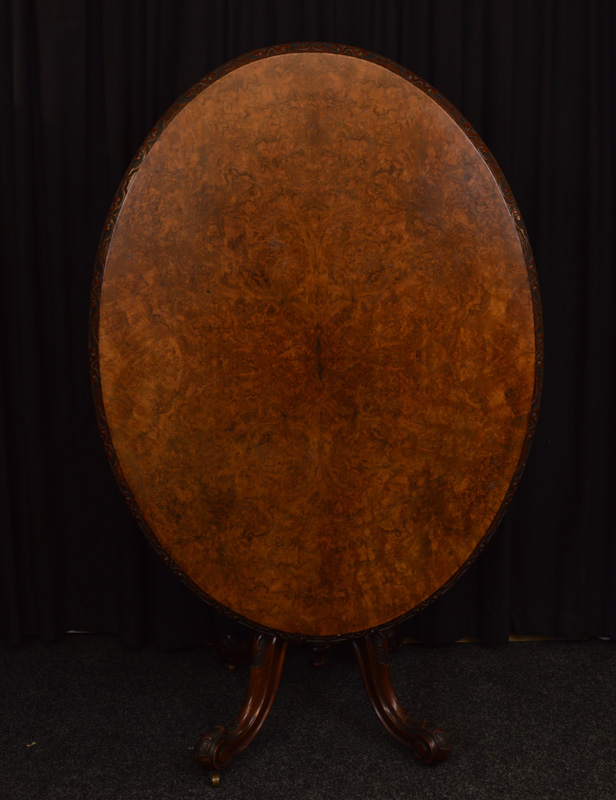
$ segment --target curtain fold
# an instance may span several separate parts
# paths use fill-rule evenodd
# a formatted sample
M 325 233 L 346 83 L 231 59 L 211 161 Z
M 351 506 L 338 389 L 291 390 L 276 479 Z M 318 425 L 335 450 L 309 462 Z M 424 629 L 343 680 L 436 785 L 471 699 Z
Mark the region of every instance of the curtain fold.
M 573 637 L 596 635 L 616 637 L 616 545 L 613 531 L 616 361 L 614 262 L 615 75 L 616 7 L 610 0 L 399 0 L 209 0 L 56 0 L 9 0 L 0 9 L 0 96 L 3 112 L 0 130 L 0 382 L 0 636 L 15 644 L 30 634 L 52 639 L 71 629 L 113 633 L 132 646 L 153 638 L 163 647 L 187 647 L 205 642 L 223 622 L 161 564 L 130 517 L 109 470 L 97 432 L 89 385 L 87 342 L 89 289 L 97 243 L 107 210 L 127 164 L 157 119 L 184 90 L 225 61 L 269 44 L 303 40 L 335 41 L 377 51 L 423 76 L 460 108 L 496 157 L 512 187 L 530 233 L 543 294 L 546 350 L 545 388 L 538 430 L 525 475 L 508 515 L 481 557 L 446 595 L 404 625 L 406 635 L 435 643 L 474 635 L 489 643 L 503 643 L 511 632 Z

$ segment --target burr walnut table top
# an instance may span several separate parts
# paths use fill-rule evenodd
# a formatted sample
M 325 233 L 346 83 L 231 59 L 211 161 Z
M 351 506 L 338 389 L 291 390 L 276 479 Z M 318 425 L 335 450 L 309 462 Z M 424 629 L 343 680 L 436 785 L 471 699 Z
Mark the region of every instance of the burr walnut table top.
M 101 426 L 109 456 L 125 496 L 157 549 L 199 594 L 257 627 L 309 638 L 356 635 L 411 613 L 449 584 L 477 554 L 498 521 L 519 478 L 533 430 L 539 393 L 540 349 L 538 290 L 523 224 L 499 170 L 477 136 L 448 102 L 415 76 L 380 57 L 333 45 L 281 47 L 250 55 L 211 74 L 176 103 L 149 136 L 130 167 L 111 210 L 100 247 L 93 292 L 93 376 Z

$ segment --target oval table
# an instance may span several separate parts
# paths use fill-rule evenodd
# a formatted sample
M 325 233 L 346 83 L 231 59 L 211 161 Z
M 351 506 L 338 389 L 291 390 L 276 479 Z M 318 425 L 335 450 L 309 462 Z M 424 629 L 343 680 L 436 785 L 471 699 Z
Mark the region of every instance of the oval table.
M 245 706 L 232 727 L 214 729 L 201 738 L 195 756 L 205 768 L 216 774 L 256 735 L 272 705 L 290 638 L 323 643 L 351 638 L 371 701 L 385 726 L 422 761 L 437 762 L 449 752 L 445 734 L 430 723 L 412 721 L 398 703 L 391 685 L 386 631 L 439 596 L 476 558 L 501 519 L 521 476 L 536 423 L 543 363 L 539 289 L 527 235 L 513 197 L 495 161 L 472 128 L 443 96 L 414 74 L 380 56 L 350 47 L 315 43 L 278 46 L 248 54 L 211 73 L 180 98 L 155 126 L 131 163 L 113 203 L 101 238 L 92 290 L 91 353 L 94 393 L 105 449 L 126 500 L 157 552 L 202 598 L 255 630 L 250 686 Z

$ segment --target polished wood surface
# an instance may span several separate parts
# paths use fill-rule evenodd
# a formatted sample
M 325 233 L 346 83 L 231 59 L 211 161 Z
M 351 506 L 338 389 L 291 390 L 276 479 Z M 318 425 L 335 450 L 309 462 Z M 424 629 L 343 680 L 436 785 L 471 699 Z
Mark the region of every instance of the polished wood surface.
M 101 274 L 95 334 L 101 393 L 100 412 L 110 457 L 126 496 L 157 547 L 202 596 L 258 627 L 311 638 L 352 635 L 400 618 L 430 599 L 475 556 L 498 519 L 520 474 L 537 405 L 537 302 L 528 247 L 516 207 L 483 146 L 444 102 L 385 60 L 315 48 L 311 51 L 275 51 L 237 63 L 197 88 L 158 129 L 134 163 L 111 213 L 100 254 Z

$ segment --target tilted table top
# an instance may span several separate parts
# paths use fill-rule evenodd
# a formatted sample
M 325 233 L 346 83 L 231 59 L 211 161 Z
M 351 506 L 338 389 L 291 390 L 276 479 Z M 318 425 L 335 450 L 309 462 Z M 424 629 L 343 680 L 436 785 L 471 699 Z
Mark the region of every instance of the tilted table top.
M 412 613 L 449 584 L 479 552 L 501 516 L 521 473 L 536 419 L 541 361 L 539 296 L 530 249 L 518 211 L 497 165 L 471 128 L 445 99 L 411 73 L 377 56 L 333 45 L 282 46 L 242 58 L 211 74 L 176 103 L 149 136 L 126 175 L 103 233 L 93 291 L 92 350 L 95 393 L 108 455 L 131 507 L 159 551 L 200 595 L 257 627 L 308 638 L 356 635 Z

